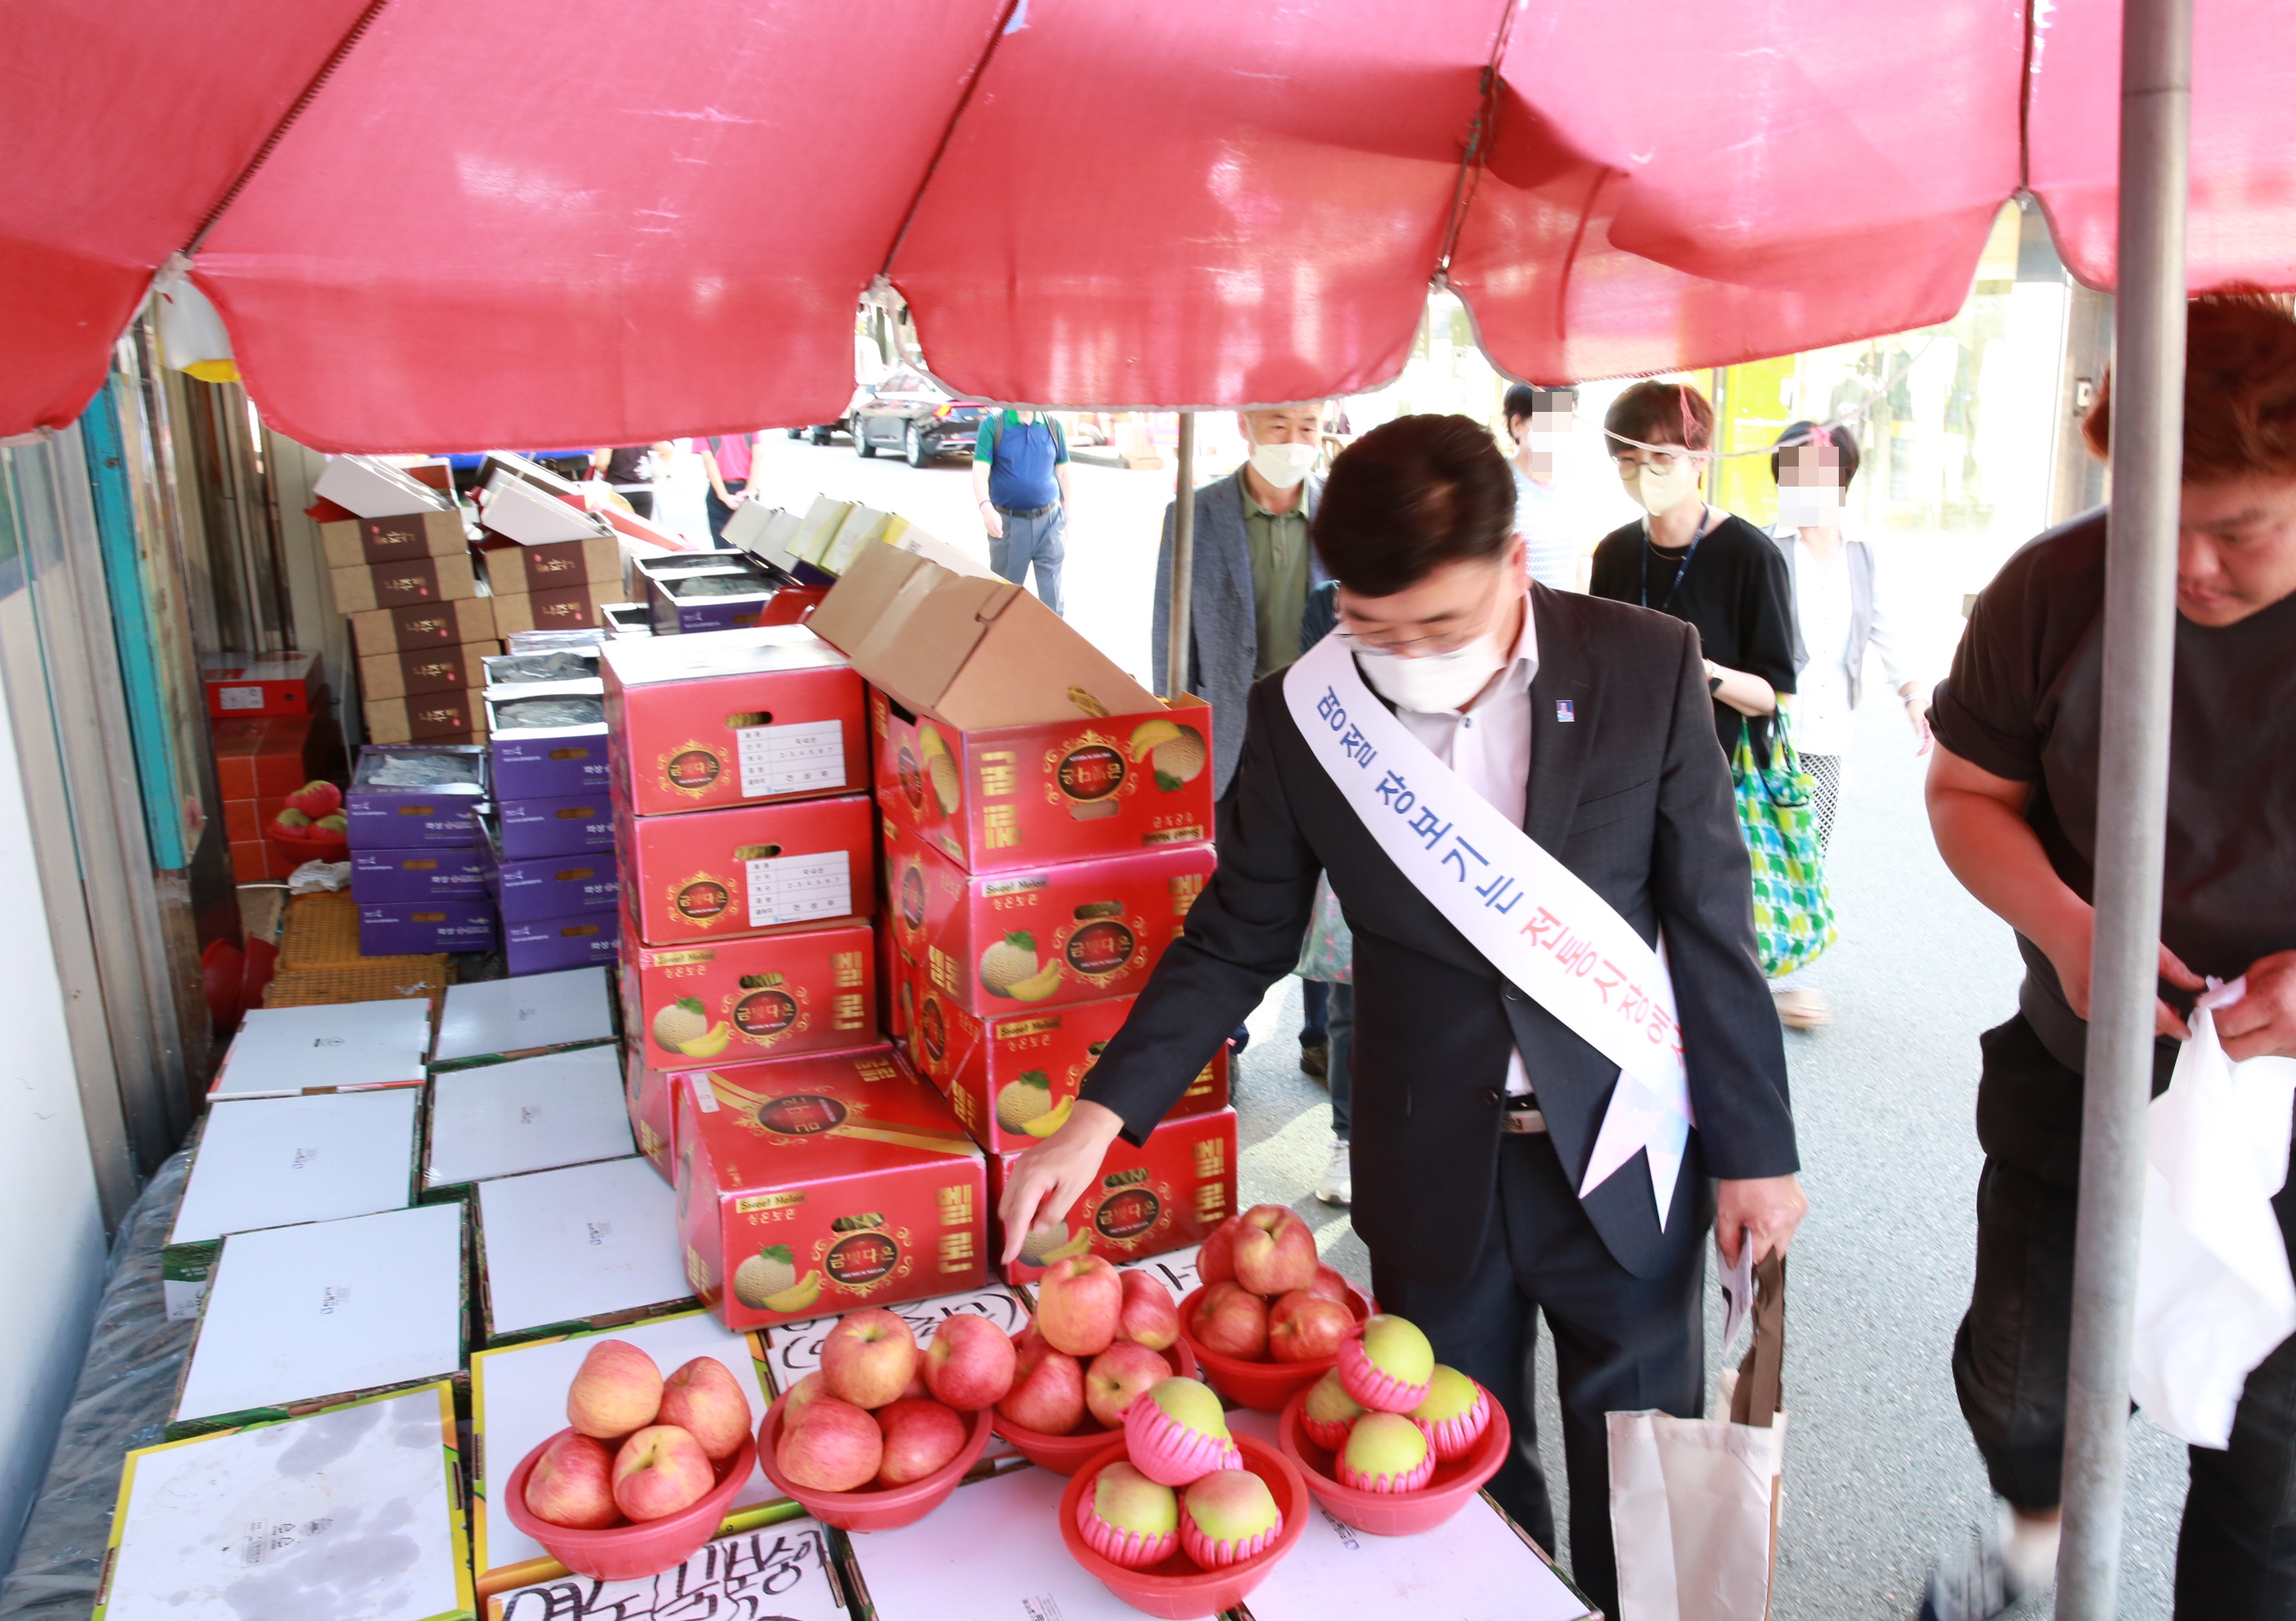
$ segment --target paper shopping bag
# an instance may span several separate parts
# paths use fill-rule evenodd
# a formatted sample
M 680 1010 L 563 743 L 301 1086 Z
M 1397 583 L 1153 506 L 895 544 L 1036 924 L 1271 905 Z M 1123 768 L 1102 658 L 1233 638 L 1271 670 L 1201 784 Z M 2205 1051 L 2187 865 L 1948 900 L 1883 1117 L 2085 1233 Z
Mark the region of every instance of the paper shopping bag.
M 1724 1376 L 1731 1412 L 1728 1420 L 1685 1420 L 1652 1411 L 1608 1413 L 1611 1517 L 1623 1621 L 1764 1621 L 1768 1614 L 1782 1494 L 1784 1257 L 1773 1255 L 1755 1268 L 1754 1334 L 1734 1380 Z

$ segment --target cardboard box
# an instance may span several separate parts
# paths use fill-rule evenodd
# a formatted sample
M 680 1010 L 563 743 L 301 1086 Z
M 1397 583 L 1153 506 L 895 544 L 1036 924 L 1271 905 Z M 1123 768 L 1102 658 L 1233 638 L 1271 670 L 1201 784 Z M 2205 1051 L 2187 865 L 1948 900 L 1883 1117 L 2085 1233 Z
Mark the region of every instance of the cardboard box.
M 431 1058 L 436 1068 L 611 1041 L 615 1036 L 611 978 L 601 969 L 585 968 L 517 980 L 496 980 L 456 984 L 447 991 Z
M 402 468 L 374 456 L 357 454 L 331 455 L 312 486 L 313 495 L 365 519 L 377 519 L 450 510 L 453 500 Z
M 594 1331 L 551 1337 L 475 1353 L 471 1359 L 472 1412 L 472 1534 L 473 1565 L 480 1592 L 491 1592 L 557 1570 L 555 1561 L 496 1506 L 523 1457 L 565 1427 L 565 1391 L 598 1339 L 622 1339 L 650 1355 L 665 1375 L 693 1359 L 708 1355 L 720 1362 L 746 1393 L 759 1420 L 770 1402 L 760 1362 L 765 1351 L 757 1335 L 731 1333 L 705 1312 L 690 1311 Z M 787 1504 L 760 1470 L 736 1494 L 726 1525 L 738 1530 L 762 1521 L 761 1506 Z
M 496 628 L 493 598 L 477 598 L 356 612 L 348 616 L 356 651 L 365 659 L 411 651 L 430 651 L 496 639 L 503 633 Z
M 357 850 L 352 853 L 351 896 L 360 904 L 411 903 L 455 900 L 480 901 L 487 896 L 486 869 L 474 850 L 428 846 L 408 850 Z
M 750 494 L 738 501 L 718 536 L 724 544 L 744 552 L 778 568 L 786 569 L 791 561 L 787 544 L 794 537 L 802 520 Z
M 270 840 L 259 838 L 247 840 L 233 839 L 229 845 L 234 884 L 246 884 L 285 881 L 301 861 Z
M 967 732 L 946 731 L 873 688 L 869 694 L 877 797 L 887 817 L 912 829 L 970 872 L 981 872 L 1123 854 L 1132 850 L 1210 841 L 1213 831 L 1210 708 L 1191 695 L 1153 713 Z
M 694 637 L 615 638 L 603 650 L 608 723 L 617 742 L 618 791 L 640 816 L 863 790 L 869 777 L 861 683 L 839 653 L 804 626 L 775 626 Z
M 364 564 L 330 569 L 330 588 L 336 610 L 343 615 L 378 610 L 422 606 L 471 598 L 479 594 L 476 572 L 468 553 L 417 557 L 381 564 Z
M 255 799 L 229 799 L 224 803 L 224 819 L 227 837 L 234 843 L 263 839 L 275 818 L 287 806 L 287 796 L 281 795 Z
M 310 715 L 316 707 L 315 700 L 324 687 L 319 678 L 319 657 L 316 653 L 287 652 L 263 657 L 245 657 L 234 654 L 206 655 L 199 659 L 209 716 L 219 718 L 243 718 Z
M 506 799 L 606 794 L 610 787 L 609 748 L 602 684 L 592 678 L 490 687 L 484 692 L 483 721 L 489 737 L 493 792 Z M 594 722 L 557 718 L 570 705 L 580 705 L 598 716 Z
M 821 495 L 810 504 L 788 544 L 788 553 L 792 561 L 818 563 L 855 504 Z
M 1150 714 L 1162 708 L 1159 700 L 1027 591 L 999 578 L 958 574 L 917 554 L 882 545 L 865 547 L 808 622 L 808 628 L 846 653 L 857 673 L 911 710 L 960 731 L 1049 725 L 1070 720 Z
M 849 916 L 868 916 L 875 911 L 875 817 L 866 795 L 731 806 L 676 816 L 638 816 L 617 806 L 616 841 L 637 936 L 650 946 L 668 946 L 788 925 L 817 925 Z
M 501 860 L 496 832 L 494 843 L 480 847 L 489 864 L 489 886 L 506 925 L 586 915 L 616 913 L 619 905 L 620 886 L 616 861 L 606 852 L 586 852 L 577 856 L 513 861 Z
M 644 560 L 637 564 L 656 636 L 755 627 L 780 582 L 743 552 L 715 552 Z
M 1215 865 L 1211 846 L 1193 844 L 1026 871 L 973 875 L 905 829 L 888 822 L 883 837 L 893 883 L 887 907 L 897 946 L 924 971 L 926 982 L 953 1003 L 985 1018 L 1132 995 L 1142 990 Z
M 507 652 L 488 657 L 484 662 L 486 686 L 520 689 L 540 685 L 554 686 L 562 682 L 598 679 L 598 649 L 606 633 L 603 630 L 521 632 Z
M 326 708 L 326 692 L 323 687 L 311 715 L 213 720 L 209 729 L 221 792 L 226 799 L 283 798 L 312 780 L 339 774 L 343 765 L 340 730 Z
M 208 1093 L 210 1100 L 278 1097 L 419 1085 L 426 1078 L 424 1061 L 431 1041 L 429 1004 L 420 999 L 394 999 L 307 1007 L 251 1010 L 244 1014 Z
M 603 580 L 579 584 L 569 584 L 533 592 L 491 598 L 497 633 L 505 636 L 543 630 L 602 629 L 603 626 L 603 609 L 622 600 L 626 593 L 619 580 Z
M 496 914 L 490 900 L 374 904 L 359 905 L 358 937 L 361 955 L 373 956 L 491 950 L 496 940 Z
M 458 1437 L 451 1385 L 434 1383 L 287 1420 L 130 1451 L 126 1457 L 93 1603 L 95 1621 L 222 1621 L 227 1617 L 326 1616 L 373 1621 L 454 1621 L 477 1613 L 464 1543 Z
M 363 749 L 344 798 L 348 839 L 352 848 L 400 849 L 417 846 L 471 847 L 480 839 L 476 807 L 487 798 L 487 752 L 483 746 L 440 743 L 407 746 L 369 746 Z M 400 785 L 389 780 L 395 775 L 410 775 L 431 766 L 455 774 L 457 781 Z
M 693 1305 L 677 1245 L 677 1200 L 642 1158 L 633 1157 L 487 1180 L 477 1183 L 473 1202 L 479 1245 L 483 1335 L 488 1346 L 584 1328 L 598 1328 L 657 1315 Z
M 168 1438 L 284 1417 L 347 1399 L 459 1376 L 464 1359 L 464 1217 L 459 1201 L 226 1236 L 177 1391 Z
M 475 1183 L 530 1172 L 631 1157 L 636 1148 L 624 1102 L 619 1052 L 612 1045 L 594 1045 L 442 1071 L 431 1080 L 420 1194 L 426 1200 L 453 1196 Z
M 484 528 L 513 541 L 532 544 L 579 543 L 607 533 L 603 522 L 583 510 L 579 488 L 537 467 L 550 482 L 550 488 L 528 475 L 512 476 L 506 470 L 497 471 L 485 480 L 479 517 Z
M 619 959 L 620 920 L 617 912 L 586 912 L 562 918 L 527 920 L 504 925 L 504 947 L 507 974 L 516 978 L 592 967 L 611 970 Z
M 386 1090 L 217 1102 L 201 1125 L 185 1189 L 160 1257 L 163 1300 L 170 1321 L 196 1318 L 226 1235 L 404 1208 L 413 1203 L 414 1172 L 421 1135 L 421 1088 L 396 1087 Z
M 758 1327 L 980 1287 L 986 1281 L 986 1195 L 983 1159 L 938 1093 L 906 1071 L 885 1048 L 869 1052 L 750 1065 L 683 1076 L 673 1095 L 678 1197 L 688 1279 L 702 1299 L 732 1329 Z
M 619 581 L 622 578 L 622 544 L 611 532 L 602 530 L 581 538 L 532 545 L 499 538 L 482 541 L 475 553 L 489 592 L 497 596 L 545 593 L 573 585 Z
M 500 642 L 490 638 L 466 645 L 402 651 L 357 659 L 359 691 L 368 705 L 382 700 L 419 697 L 433 693 L 475 691 L 485 685 L 482 659 L 499 652 Z
M 1137 1148 L 1119 1138 L 1109 1148 L 1098 1175 L 1057 1229 L 1042 1229 L 1002 1274 L 1011 1284 L 1030 1283 L 1043 1275 L 1042 1257 L 1078 1237 L 1086 1237 L 1087 1252 L 1119 1264 L 1201 1243 L 1210 1230 L 1237 1208 L 1237 1120 L 1232 1109 L 1213 1114 L 1165 1120 L 1152 1132 L 1145 1145 Z M 1021 1150 L 1011 1150 L 988 1158 L 989 1208 L 993 1214 Z M 991 1250 L 1001 1257 L 1004 1240 L 992 1221 Z
M 496 806 L 496 823 L 504 859 L 519 861 L 610 851 L 615 847 L 614 812 L 608 793 L 595 791 L 587 795 L 502 800 Z
M 652 634 L 650 607 L 640 602 L 617 602 L 607 606 L 602 612 L 602 628 L 609 637 L 650 637 Z
M 384 744 L 483 741 L 488 737 L 483 704 L 479 694 L 466 690 L 435 692 L 407 699 L 370 699 L 364 707 L 369 741 Z
M 983 1019 L 953 1003 L 911 968 L 914 1014 L 904 1048 L 914 1068 L 948 1097 L 962 1125 L 990 1153 L 1024 1149 L 1059 1128 L 1091 1067 L 1128 1015 L 1136 998 L 1127 997 Z M 1167 1116 L 1173 1118 L 1219 1111 L 1230 1104 L 1230 1058 L 1225 1042 Z
M 321 520 L 317 525 L 324 561 L 330 569 L 392 564 L 425 557 L 456 555 L 466 552 L 469 542 L 461 514 L 458 511 L 435 510 L 417 513 L 368 519 L 346 516 Z

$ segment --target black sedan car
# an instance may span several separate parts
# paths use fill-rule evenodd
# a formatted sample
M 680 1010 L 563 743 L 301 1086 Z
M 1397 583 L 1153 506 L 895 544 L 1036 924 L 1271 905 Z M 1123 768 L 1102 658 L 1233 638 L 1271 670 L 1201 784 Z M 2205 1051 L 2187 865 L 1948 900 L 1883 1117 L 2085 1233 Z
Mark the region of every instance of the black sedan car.
M 970 456 L 988 405 L 954 397 L 914 369 L 901 368 L 876 384 L 857 390 L 845 424 L 858 455 L 867 459 L 882 452 L 901 454 L 912 466 L 922 466 L 930 458 L 961 454 Z

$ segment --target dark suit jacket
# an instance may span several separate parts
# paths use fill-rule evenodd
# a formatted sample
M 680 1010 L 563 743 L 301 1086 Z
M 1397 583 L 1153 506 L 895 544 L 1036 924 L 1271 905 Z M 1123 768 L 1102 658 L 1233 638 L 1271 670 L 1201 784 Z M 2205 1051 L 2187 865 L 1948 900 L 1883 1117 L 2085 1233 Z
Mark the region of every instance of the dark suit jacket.
M 1514 987 L 1401 875 L 1308 751 L 1285 705 L 1278 672 L 1252 689 L 1232 831 L 1212 880 L 1081 1093 L 1124 1117 L 1127 1137 L 1141 1141 L 1272 984 L 1294 968 L 1319 872 L 1327 872 L 1354 934 L 1353 1223 L 1382 1263 L 1437 1287 L 1463 1281 L 1490 1212 L 1509 1051 L 1519 1046 L 1566 1174 L 1582 1176 L 1618 1072 L 1614 1065 Z M 1533 736 L 1526 830 L 1651 940 L 1664 929 L 1697 1125 L 1663 1232 L 1655 1218 L 1645 1161 L 1639 1155 L 1587 1197 L 1584 1207 L 1612 1255 L 1635 1276 L 1652 1276 L 1679 1263 L 1711 1220 L 1710 1179 L 1772 1176 L 1798 1169 L 1779 1024 L 1755 953 L 1750 875 L 1693 628 L 1655 611 L 1532 586 L 1539 665 L 1530 689 Z M 1556 700 L 1570 699 L 1576 718 L 1559 720 Z

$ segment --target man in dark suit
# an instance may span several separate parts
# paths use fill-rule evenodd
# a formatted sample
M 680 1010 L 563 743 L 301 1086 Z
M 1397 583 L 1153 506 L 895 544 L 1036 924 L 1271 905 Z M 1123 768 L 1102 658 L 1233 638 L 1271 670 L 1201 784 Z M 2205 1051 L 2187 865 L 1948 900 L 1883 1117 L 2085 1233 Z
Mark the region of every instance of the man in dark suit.
M 1604 1610 L 1616 1614 L 1604 1413 L 1652 1408 L 1687 1417 L 1702 1411 L 1704 1232 L 1718 1213 L 1725 1259 L 1784 1250 L 1803 1212 L 1779 1027 L 1755 955 L 1750 878 L 1695 630 L 1669 617 L 1529 584 L 1507 465 L 1485 430 L 1461 416 L 1391 422 L 1350 446 L 1332 469 L 1314 531 L 1359 674 L 1408 731 L 1470 788 L 1578 877 L 1650 944 L 1664 936 L 1696 1124 L 1662 1224 L 1643 1153 L 1578 1198 L 1620 1068 L 1502 975 L 1403 873 L 1308 749 L 1276 675 L 1254 686 L 1221 864 L 1130 1016 L 1091 1072 L 1069 1125 L 1018 1162 L 1001 1205 L 1009 1257 L 1039 1216 L 1065 1212 L 1086 1189 L 1113 1138 L 1144 1139 L 1234 1026 L 1296 961 L 1318 872 L 1327 872 L 1354 932 L 1357 975 L 1353 1223 L 1369 1248 L 1380 1304 L 1426 1330 L 1440 1359 L 1481 1381 L 1507 1409 L 1518 1445 L 1492 1489 L 1536 1539 L 1554 1546 L 1553 1511 L 1532 1438 L 1534 1314 L 1546 1311 L 1557 1347 L 1576 1580 Z

